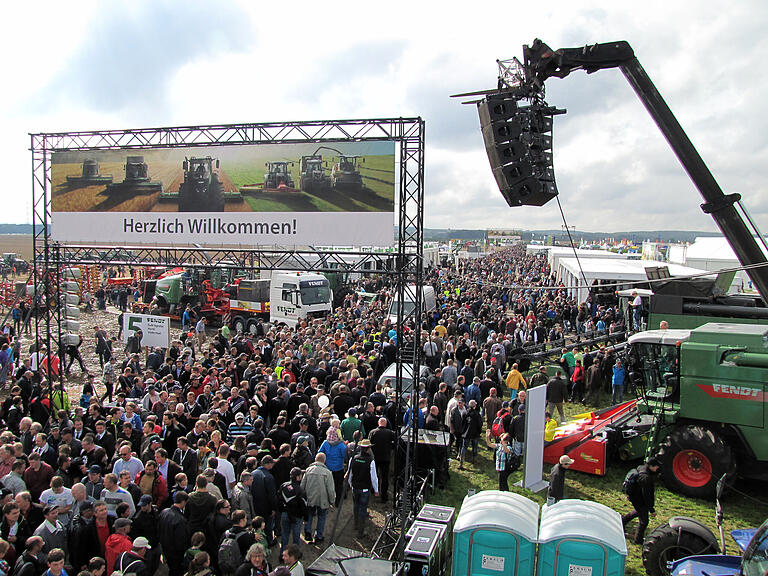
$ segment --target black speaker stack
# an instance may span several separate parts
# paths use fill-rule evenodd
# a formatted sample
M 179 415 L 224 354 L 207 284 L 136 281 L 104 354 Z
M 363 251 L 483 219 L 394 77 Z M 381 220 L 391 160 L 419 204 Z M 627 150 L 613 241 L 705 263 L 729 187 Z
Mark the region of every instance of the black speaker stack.
M 553 113 L 563 113 L 539 101 L 531 101 L 521 105 L 522 100 L 503 93 L 490 95 L 478 103 L 478 108 L 484 142 L 494 176 L 501 192 L 509 206 L 542 206 L 555 197 L 557 192 L 552 162 L 552 139 Z

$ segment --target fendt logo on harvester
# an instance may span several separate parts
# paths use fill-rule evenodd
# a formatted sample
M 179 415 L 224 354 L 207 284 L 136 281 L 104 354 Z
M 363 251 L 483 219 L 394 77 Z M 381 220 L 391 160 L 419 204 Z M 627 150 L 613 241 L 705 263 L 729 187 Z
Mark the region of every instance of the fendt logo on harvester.
M 710 396 L 716 398 L 744 400 L 748 400 L 762 402 L 768 401 L 768 398 L 764 392 L 758 388 L 742 386 L 738 386 L 715 384 L 696 384 L 700 389 Z

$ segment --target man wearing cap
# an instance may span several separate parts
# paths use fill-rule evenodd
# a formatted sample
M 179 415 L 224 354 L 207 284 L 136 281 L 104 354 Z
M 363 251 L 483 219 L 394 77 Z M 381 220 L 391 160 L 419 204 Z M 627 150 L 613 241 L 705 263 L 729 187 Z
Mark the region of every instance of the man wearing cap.
M 348 483 L 353 490 L 353 497 L 354 507 L 353 512 L 354 524 L 358 537 L 363 537 L 368 514 L 367 512 L 371 491 L 377 498 L 379 495 L 377 469 L 371 451 L 371 441 L 363 438 L 358 444 L 359 450 L 350 463 Z
M 153 547 L 158 543 L 158 525 L 160 513 L 158 507 L 153 504 L 151 495 L 142 495 L 138 502 L 137 511 L 132 520 L 133 522 L 131 530 L 131 534 L 136 537 L 141 536 L 145 537 Z
M 174 504 L 160 513 L 158 524 L 158 532 L 160 544 L 164 556 L 168 565 L 170 576 L 179 576 L 183 573 L 182 562 L 185 551 L 189 546 L 191 533 L 188 522 L 183 513 L 190 496 L 181 490 L 174 495 Z
M 239 436 L 247 436 L 253 430 L 253 426 L 245 422 L 245 415 L 241 412 L 237 412 L 235 415 L 235 421 L 228 426 L 228 438 L 230 442 L 234 442 L 234 439 Z
M 347 416 L 341 423 L 340 429 L 343 440 L 347 442 L 352 442 L 355 431 L 360 431 L 362 434 L 363 428 L 362 422 L 357 417 L 357 411 L 354 407 L 349 409 Z
M 79 506 L 79 510 L 78 514 L 74 519 L 70 530 L 69 541 L 71 549 L 70 560 L 73 567 L 78 571 L 84 569 L 90 559 L 94 554 L 94 550 L 99 550 L 100 546 L 93 518 L 94 516 L 94 507 L 92 502 L 88 501 L 83 501 Z
M 633 538 L 633 543 L 642 544 L 644 540 L 644 535 L 649 523 L 649 515 L 655 515 L 655 484 L 654 479 L 660 468 L 660 461 L 654 457 L 636 469 L 636 476 L 627 488 L 627 498 L 635 510 L 622 516 L 622 522 L 624 527 L 636 517 L 639 521 L 636 533 Z
M 132 540 L 128 535 L 132 526 L 132 520 L 125 518 L 119 518 L 114 523 L 114 532 L 107 539 L 105 546 L 106 576 L 111 576 L 117 559 L 122 553 L 131 550 L 132 546 Z
M 549 485 L 547 503 L 549 505 L 553 504 L 564 498 L 565 479 L 566 471 L 574 462 L 568 455 L 564 454 L 559 458 L 559 463 L 554 465 L 549 476 Z
M 542 365 L 536 373 L 532 376 L 529 384 L 529 388 L 534 388 L 542 385 L 546 385 L 549 379 L 546 367 Z
M 299 430 L 292 435 L 290 442 L 292 448 L 295 449 L 299 439 L 303 437 L 307 438 L 309 450 L 312 454 L 316 454 L 316 445 L 314 436 L 309 432 L 309 419 L 305 417 L 300 419 L 299 424 Z
M 149 576 L 147 566 L 145 559 L 147 552 L 151 547 L 147 539 L 143 537 L 138 537 L 133 540 L 131 549 L 120 554 L 114 563 L 114 569 L 124 575 Z
M 104 486 L 101 477 L 101 467 L 95 463 L 88 467 L 88 473 L 81 481 L 84 485 L 86 489 L 86 494 L 95 500 L 99 499 Z

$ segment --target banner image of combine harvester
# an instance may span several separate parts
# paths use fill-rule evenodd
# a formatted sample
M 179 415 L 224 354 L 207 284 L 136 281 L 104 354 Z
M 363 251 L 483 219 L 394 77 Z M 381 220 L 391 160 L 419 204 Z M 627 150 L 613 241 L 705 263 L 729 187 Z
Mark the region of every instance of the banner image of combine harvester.
M 51 180 L 52 238 L 59 241 L 114 241 L 148 244 L 207 242 L 221 244 L 323 244 L 388 245 L 392 243 L 395 187 L 395 143 L 390 141 L 370 142 L 304 143 L 167 148 L 133 150 L 61 151 L 52 154 Z

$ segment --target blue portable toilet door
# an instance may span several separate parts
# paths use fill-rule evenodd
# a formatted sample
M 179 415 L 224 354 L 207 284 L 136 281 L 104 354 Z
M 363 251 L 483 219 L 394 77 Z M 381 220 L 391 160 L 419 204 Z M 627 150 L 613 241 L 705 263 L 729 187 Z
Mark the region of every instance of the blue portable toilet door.
M 520 545 L 518 535 L 497 529 L 484 529 L 480 528 L 473 531 L 470 536 L 468 572 L 467 576 L 517 576 L 517 563 Z M 514 539 L 514 545 L 511 545 L 511 539 Z M 459 574 L 455 574 L 452 576 L 465 576 Z
M 556 546 L 555 555 L 554 576 L 605 576 L 607 572 L 608 558 L 608 550 L 603 544 L 591 540 L 569 539 L 558 542 Z

